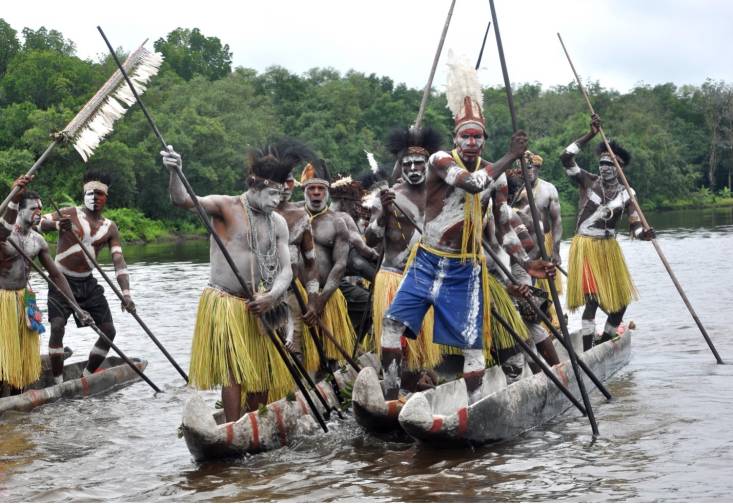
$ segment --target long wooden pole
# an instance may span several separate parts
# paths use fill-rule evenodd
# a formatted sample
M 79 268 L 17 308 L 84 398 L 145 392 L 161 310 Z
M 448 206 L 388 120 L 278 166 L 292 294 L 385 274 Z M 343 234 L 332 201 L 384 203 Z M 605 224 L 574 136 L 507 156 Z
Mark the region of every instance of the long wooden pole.
M 144 331 L 165 356 L 187 383 L 189 381 L 187 375 L 151 331 L 137 313 L 135 309 L 131 310 L 127 310 L 139 324 Z M 88 259 L 97 270 L 123 304 L 125 302 L 124 295 L 108 276 L 98 263 L 93 255 L 85 246 L 79 237 L 73 231 L 70 234 L 81 248 Z M 49 198 L 51 205 L 54 207 L 60 219 L 62 216 L 60 209 L 52 198 Z
M 179 166 L 174 171 L 188 194 L 202 222 L 214 240 L 241 287 L 246 299 L 252 299 L 252 294 L 249 288 L 223 242 L 214 229 L 191 186 Z M 314 417 L 324 431 L 328 433 L 328 428 L 299 377 L 287 352 L 276 335 L 274 329 L 264 317 L 258 316 L 270 340 L 308 404 Z M 158 128 L 138 94 L 102 29 L 98 26 L 98 30 L 102 36 L 113 58 L 123 75 L 153 131 L 164 149 L 168 150 L 168 146 Z
M 513 131 L 518 131 L 512 91 L 497 19 L 494 1 L 490 0 L 490 6 L 498 50 L 511 118 Z M 529 176 L 524 157 L 520 156 L 520 162 L 537 241 L 543 260 L 549 261 L 544 244 L 544 235 L 540 227 L 540 217 L 535 203 Z M 592 429 L 594 437 L 599 435 L 598 427 L 582 376 L 579 372 L 577 358 L 572 343 L 567 348 L 573 370 L 575 374 Z M 562 308 L 554 281 L 550 279 L 549 284 L 555 308 L 563 335 L 568 341 L 572 341 L 569 334 Z
M 17 244 L 9 237 L 6 241 L 12 245 L 16 250 L 50 286 L 53 286 L 62 296 L 66 302 L 80 320 L 82 319 L 82 311 L 74 299 L 71 298 L 54 282 L 50 278 L 25 252 L 22 247 Z M 157 393 L 162 391 L 124 354 L 104 332 L 100 330 L 94 322 L 87 323 L 125 362 L 129 366 Z
M 427 83 L 424 89 L 422 97 L 414 127 L 419 129 L 424 115 L 428 98 L 430 94 L 432 83 L 440 57 L 451 19 L 456 0 L 452 0 L 444 25 L 441 36 L 432 65 Z
M 678 280 L 659 244 L 655 237 L 651 241 L 659 257 L 683 301 L 714 356 L 718 364 L 724 364 L 712 341 L 694 309 L 689 301 L 685 292 Z M 615 156 L 611 156 L 619 176 L 629 195 L 631 203 L 638 214 L 641 220 L 642 225 L 645 230 L 649 230 L 650 226 L 626 178 L 624 173 Z M 567 50 L 560 34 L 558 32 L 557 35 L 574 75 L 577 83 L 592 116 L 595 112 L 586 90 L 581 81 Z M 599 127 L 600 134 L 608 152 L 612 152 L 611 148 L 602 128 Z

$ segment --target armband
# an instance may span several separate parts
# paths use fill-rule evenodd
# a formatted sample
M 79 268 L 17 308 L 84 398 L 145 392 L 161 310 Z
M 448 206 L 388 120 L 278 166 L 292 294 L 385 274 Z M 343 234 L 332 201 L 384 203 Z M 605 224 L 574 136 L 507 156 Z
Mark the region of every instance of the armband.
M 122 294 L 125 296 L 131 297 L 131 293 L 130 289 L 124 289 L 123 291 L 122 289 Z
M 12 201 L 8 203 L 7 208 L 11 210 L 18 211 L 19 207 L 19 204 L 15 202 Z
M 574 142 L 570 144 L 570 145 L 566 147 L 565 152 L 569 154 L 574 156 L 580 152 L 580 148 L 577 143 Z
M 642 227 L 638 227 L 638 228 L 634 230 L 633 234 L 635 238 L 639 238 L 642 234 L 644 230 L 643 229 Z

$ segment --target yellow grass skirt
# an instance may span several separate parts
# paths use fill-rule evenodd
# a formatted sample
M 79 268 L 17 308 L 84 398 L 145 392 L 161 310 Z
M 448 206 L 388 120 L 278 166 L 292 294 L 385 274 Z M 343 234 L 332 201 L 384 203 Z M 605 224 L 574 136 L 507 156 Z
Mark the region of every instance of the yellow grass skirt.
M 489 275 L 489 289 L 492 306 L 498 313 L 514 330 L 523 340 L 527 340 L 529 335 L 527 328 L 506 289 L 493 275 Z M 492 338 L 491 342 L 496 349 L 508 349 L 515 346 L 514 339 L 499 321 L 495 319 L 492 312 L 491 321 Z M 484 353 L 488 361 L 491 361 L 490 346 L 487 345 L 485 339 L 484 346 Z
M 205 288 L 200 298 L 192 346 L 189 376 L 191 385 L 201 389 L 211 389 L 218 385 L 227 386 L 231 384 L 229 375 L 231 371 L 235 384 L 242 384 L 242 394 L 269 391 L 269 401 L 281 398 L 293 390 L 294 384 L 291 376 L 276 349 L 255 316 L 249 312 L 243 299 L 213 288 Z
M 40 337 L 37 332 L 31 331 L 26 322 L 24 297 L 25 289 L 15 290 L 0 290 L 0 381 L 7 383 L 16 388 L 22 388 L 38 380 L 41 374 Z
M 432 369 L 442 362 L 442 353 L 455 353 L 453 348 L 433 343 L 433 325 L 434 321 L 433 308 L 431 307 L 426 314 L 423 323 L 422 328 L 416 339 L 406 338 L 407 352 L 406 358 L 407 368 L 411 371 L 417 371 L 423 369 Z M 373 296 L 373 332 L 374 336 L 373 347 L 381 357 L 381 338 L 384 315 L 392 302 L 399 288 L 403 275 L 397 272 L 381 269 L 376 276 Z
M 603 309 L 609 313 L 615 312 L 628 305 L 633 300 L 638 299 L 638 295 L 625 262 L 623 254 L 617 240 L 613 238 L 603 239 L 576 235 L 572 241 L 569 255 L 567 297 L 567 305 L 570 310 L 576 310 L 585 304 L 585 295 L 589 295 L 595 298 Z
M 346 299 L 340 289 L 336 289 L 324 306 L 321 321 L 348 354 L 352 355 L 356 339 L 355 332 L 348 316 Z M 312 337 L 313 329 L 303 323 L 303 357 L 306 369 L 311 372 L 319 370 L 320 362 L 317 350 Z M 320 334 L 326 359 L 338 361 L 342 365 L 347 361 L 329 338 L 324 334 Z M 298 282 L 299 290 L 307 301 L 307 293 Z

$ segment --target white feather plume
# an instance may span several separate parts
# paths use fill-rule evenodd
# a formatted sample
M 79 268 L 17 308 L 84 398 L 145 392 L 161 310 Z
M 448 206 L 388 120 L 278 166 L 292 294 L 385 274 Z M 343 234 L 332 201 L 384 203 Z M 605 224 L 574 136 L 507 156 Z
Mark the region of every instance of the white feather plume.
M 475 104 L 483 104 L 483 97 L 481 85 L 476 70 L 465 55 L 456 57 L 451 49 L 449 50 L 447 58 L 448 74 L 447 79 L 446 96 L 448 107 L 451 111 L 454 118 L 458 115 L 463 113 L 464 99 L 467 95 L 472 99 Z
M 362 205 L 369 210 L 373 210 L 381 207 L 381 202 L 379 194 L 384 187 L 382 183 L 378 187 L 372 190 L 362 197 Z
M 82 158 L 86 162 L 103 139 L 113 130 L 114 122 L 124 115 L 136 100 L 119 68 L 94 96 L 65 128 L 61 134 L 66 141 L 73 142 L 74 147 Z M 143 94 L 151 78 L 156 75 L 163 61 L 163 57 L 160 53 L 150 52 L 142 46 L 128 56 L 123 66 L 138 94 Z
M 377 174 L 379 171 L 379 167 L 377 162 L 372 152 L 365 150 L 364 151 L 366 154 L 369 165 L 371 169 L 372 173 Z
M 333 188 L 337 188 L 343 186 L 349 185 L 351 184 L 353 180 L 351 176 L 346 176 L 348 177 L 341 178 L 331 183 L 330 187 L 333 189 Z

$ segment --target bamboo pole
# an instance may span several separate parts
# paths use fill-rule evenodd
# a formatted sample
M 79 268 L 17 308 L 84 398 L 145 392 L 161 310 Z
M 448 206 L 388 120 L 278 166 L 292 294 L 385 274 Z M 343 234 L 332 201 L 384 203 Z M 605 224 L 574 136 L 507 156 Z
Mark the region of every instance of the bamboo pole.
M 651 241 L 661 261 L 688 310 L 714 356 L 718 364 L 724 364 L 712 341 L 694 309 L 691 304 L 684 290 L 678 280 L 659 244 L 655 237 Z M 626 178 L 624 173 L 615 156 L 611 156 L 620 178 L 627 191 L 633 206 L 640 218 L 644 230 L 649 230 L 651 228 Z M 574 66 L 560 34 L 556 33 L 572 70 L 578 85 L 589 109 L 591 115 L 595 114 L 594 108 Z M 598 128 L 606 148 L 610 154 L 612 151 L 602 127 Z
M 512 122 L 512 129 L 516 132 L 518 128 L 511 87 L 500 34 L 494 2 L 490 0 L 490 6 L 501 66 Z M 544 244 L 544 235 L 540 227 L 540 217 L 535 202 L 524 157 L 522 155 L 520 162 L 529 204 L 532 216 L 535 234 L 543 261 L 549 261 Z M 594 436 L 598 436 L 599 432 L 595 417 L 585 386 L 583 379 L 578 367 L 578 358 L 571 343 L 567 348 L 573 370 L 576 377 L 583 401 Z M 551 292 L 553 301 L 563 335 L 569 343 L 571 340 L 555 284 L 552 280 L 548 282 Z

